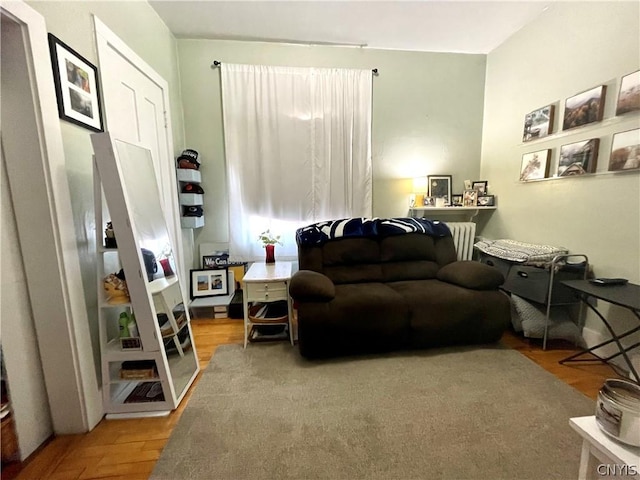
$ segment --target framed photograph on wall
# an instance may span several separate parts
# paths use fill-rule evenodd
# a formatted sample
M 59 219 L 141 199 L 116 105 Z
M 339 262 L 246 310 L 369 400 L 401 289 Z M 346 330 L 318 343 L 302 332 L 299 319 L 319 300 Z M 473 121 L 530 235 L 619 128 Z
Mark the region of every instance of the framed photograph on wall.
M 609 171 L 631 170 L 640 168 L 640 128 L 618 133 L 613 135 L 611 155 L 609 162 Z
M 97 132 L 103 131 L 100 98 L 98 82 L 97 68 L 77 52 L 53 35 L 48 35 L 59 115 L 63 119 L 75 124 Z
M 190 293 L 191 299 L 198 298 L 207 297 L 228 295 L 229 290 L 228 279 L 228 268 L 219 268 L 217 269 L 208 269 L 190 270 Z
M 483 195 L 487 194 L 487 191 L 488 181 L 474 181 L 472 185 L 472 189 L 477 190 L 478 190 L 479 194 L 479 195 Z
M 452 175 L 430 175 L 428 177 L 429 193 L 428 191 L 429 196 L 436 198 L 445 198 L 445 205 L 451 205 L 452 183 Z
M 478 192 L 477 190 L 471 189 L 469 190 L 465 190 L 463 193 L 463 202 L 462 206 L 465 207 L 477 207 Z
M 599 139 L 594 139 L 586 140 L 561 146 L 558 166 L 557 177 L 580 175 L 595 172 L 598 154 L 599 144 Z
M 640 70 L 622 77 L 618 98 L 616 111 L 616 115 L 621 115 L 626 113 L 640 110 Z
M 525 115 L 524 129 L 523 134 L 523 142 L 533 140 L 547 136 L 552 132 L 554 119 L 555 109 L 555 105 L 547 105 Z
M 520 181 L 526 181 L 547 178 L 549 167 L 550 149 L 546 149 L 529 153 L 523 155 L 522 160 L 520 177 Z
M 567 130 L 602 120 L 606 90 L 606 85 L 601 85 L 580 93 L 569 98 L 565 101 L 565 106 L 563 124 L 563 130 Z

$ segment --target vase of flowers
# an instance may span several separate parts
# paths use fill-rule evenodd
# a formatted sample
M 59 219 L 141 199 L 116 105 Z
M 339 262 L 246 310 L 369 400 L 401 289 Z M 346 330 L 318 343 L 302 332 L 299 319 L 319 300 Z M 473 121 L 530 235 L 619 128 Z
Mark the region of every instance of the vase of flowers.
M 280 235 L 274 236 L 268 229 L 259 235 L 259 239 L 262 243 L 265 249 L 266 255 L 265 259 L 265 263 L 269 264 L 271 263 L 275 263 L 275 245 L 278 244 L 283 245 L 280 241 Z

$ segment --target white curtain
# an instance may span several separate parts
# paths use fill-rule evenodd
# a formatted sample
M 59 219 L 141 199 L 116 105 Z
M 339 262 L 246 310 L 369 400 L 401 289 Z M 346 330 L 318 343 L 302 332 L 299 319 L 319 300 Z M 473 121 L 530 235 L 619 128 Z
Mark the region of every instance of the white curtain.
M 266 229 L 281 237 L 282 246 L 276 246 L 276 257 L 282 259 L 297 259 L 295 229 L 317 221 L 353 217 L 370 217 L 372 213 L 371 132 L 372 70 L 276 67 L 229 64 L 223 63 L 221 67 L 224 135 L 229 187 L 230 257 L 235 260 L 252 261 L 264 258 L 264 250 L 257 236 Z

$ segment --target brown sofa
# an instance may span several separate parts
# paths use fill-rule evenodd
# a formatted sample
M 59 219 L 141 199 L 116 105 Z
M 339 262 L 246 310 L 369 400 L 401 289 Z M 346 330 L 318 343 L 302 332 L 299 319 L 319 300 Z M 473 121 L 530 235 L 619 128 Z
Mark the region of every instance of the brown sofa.
M 297 231 L 299 270 L 291 277 L 290 292 L 298 311 L 298 340 L 301 355 L 308 358 L 326 357 L 412 348 L 422 348 L 460 344 L 483 344 L 497 341 L 510 323 L 510 305 L 508 296 L 498 289 L 505 279 L 497 269 L 472 261 L 457 261 L 453 240 L 446 224 L 422 219 L 351 219 L 319 223 Z

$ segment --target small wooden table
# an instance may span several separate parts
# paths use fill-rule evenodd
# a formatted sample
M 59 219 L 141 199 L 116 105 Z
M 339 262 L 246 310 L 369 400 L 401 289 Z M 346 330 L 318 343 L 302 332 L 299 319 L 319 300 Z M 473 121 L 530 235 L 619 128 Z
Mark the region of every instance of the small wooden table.
M 622 355 L 635 381 L 640 384 L 640 377 L 626 352 L 640 346 L 640 341 L 625 348 L 619 340 L 640 330 L 640 286 L 635 284 L 601 286 L 593 284 L 587 280 L 570 280 L 561 283 L 574 290 L 578 295 L 583 303 L 595 313 L 602 321 L 611 335 L 611 339 L 572 355 L 560 361 L 559 363 L 599 361 L 605 363 L 618 356 Z M 639 321 L 639 325 L 630 329 L 624 333 L 618 334 L 614 331 L 607 319 L 598 311 L 589 299 L 596 298 L 627 309 L 632 312 Z M 615 342 L 618 349 L 617 353 L 605 358 L 601 357 L 594 353 L 594 350 Z M 594 358 L 577 358 L 588 353 Z
M 246 348 L 251 330 L 254 325 L 285 325 L 288 330 L 289 341 L 294 344 L 292 328 L 292 302 L 288 292 L 292 268 L 291 262 L 279 261 L 272 264 L 268 264 L 260 262 L 254 262 L 243 277 L 244 288 L 243 295 L 244 317 L 244 348 Z M 287 316 L 285 320 L 275 322 L 270 320 L 260 321 L 249 317 L 249 306 L 254 302 L 269 303 L 283 300 L 287 301 Z
M 616 441 L 603 432 L 597 424 L 594 416 L 570 418 L 569 424 L 583 439 L 582 450 L 578 476 L 578 480 L 585 480 L 589 478 L 613 478 L 640 479 L 640 449 Z M 594 458 L 603 463 L 595 466 Z M 596 473 L 602 477 L 595 477 Z

